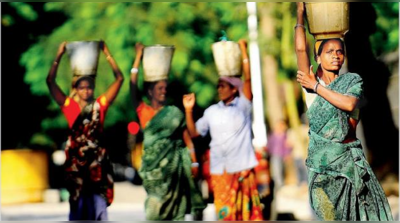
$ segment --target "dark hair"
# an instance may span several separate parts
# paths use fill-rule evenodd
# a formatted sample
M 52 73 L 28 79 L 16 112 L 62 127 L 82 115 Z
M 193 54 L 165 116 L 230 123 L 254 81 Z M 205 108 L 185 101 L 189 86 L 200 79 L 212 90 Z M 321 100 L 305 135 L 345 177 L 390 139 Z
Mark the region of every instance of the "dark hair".
M 93 87 L 94 89 L 95 85 L 95 75 L 83 75 L 76 78 L 75 83 L 73 83 L 73 87 L 76 88 L 77 88 L 77 87 L 81 81 L 85 80 L 89 82 Z
M 334 40 L 339 41 L 343 50 L 343 54 L 345 57 L 345 44 L 343 40 L 339 38 L 333 38 L 329 39 L 323 39 L 319 47 L 318 46 L 318 51 L 316 51 L 316 47 L 314 47 L 314 57 L 315 61 L 317 61 L 317 57 L 321 55 L 324 45 L 328 42 L 332 40 Z
M 144 90 L 146 95 L 150 100 L 151 98 L 151 97 L 149 93 L 149 90 L 153 91 L 152 90 L 154 89 L 155 85 L 161 81 L 166 81 L 167 83 L 167 80 L 165 79 L 162 80 L 154 81 L 149 82 L 151 81 L 145 81 L 143 84 Z

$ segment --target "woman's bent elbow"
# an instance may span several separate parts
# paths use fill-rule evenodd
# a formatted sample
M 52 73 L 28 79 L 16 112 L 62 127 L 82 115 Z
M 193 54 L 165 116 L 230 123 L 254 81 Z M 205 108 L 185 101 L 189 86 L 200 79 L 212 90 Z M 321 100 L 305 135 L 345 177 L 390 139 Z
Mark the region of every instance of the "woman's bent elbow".
M 194 139 L 192 138 L 196 138 L 201 135 L 196 131 L 188 131 L 191 138 Z
M 118 81 L 122 83 L 124 80 L 124 78 L 122 74 L 120 75 L 115 79 Z
M 347 112 L 352 112 L 356 109 L 357 105 L 357 103 L 350 102 L 346 107 Z

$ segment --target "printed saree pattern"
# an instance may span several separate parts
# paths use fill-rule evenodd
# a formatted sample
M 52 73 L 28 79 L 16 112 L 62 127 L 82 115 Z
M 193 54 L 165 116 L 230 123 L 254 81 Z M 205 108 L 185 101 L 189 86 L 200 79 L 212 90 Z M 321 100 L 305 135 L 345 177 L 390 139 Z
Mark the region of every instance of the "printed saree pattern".
M 147 193 L 145 204 L 146 220 L 184 220 L 185 214 L 190 211 L 193 214 L 201 213 L 205 206 L 200 192 L 196 186 L 191 173 L 191 161 L 189 153 L 182 139 L 183 131 L 185 128 L 184 115 L 176 106 L 166 106 L 156 114 L 147 124 L 144 130 L 144 153 L 142 157 L 142 164 L 139 173 L 143 180 L 143 185 Z
M 66 146 L 66 161 L 64 165 L 66 173 L 66 182 L 67 188 L 70 194 L 70 200 L 72 204 L 76 203 L 81 195 L 84 193 L 93 194 L 100 194 L 106 201 L 109 206 L 113 200 L 113 185 L 112 168 L 105 148 L 101 146 L 101 142 L 98 141 L 101 137 L 102 127 L 100 123 L 100 106 L 97 101 L 87 105 L 80 113 L 73 125 Z
M 342 143 L 348 134 L 350 128 L 348 122 L 349 114 L 335 107 L 323 98 L 318 96 L 310 107 L 307 113 L 310 123 L 310 139 L 306 164 L 309 170 L 309 181 L 310 203 L 316 214 L 320 220 L 393 220 L 389 206 L 383 190 L 366 160 L 362 150 L 361 142 L 358 140 L 348 143 Z M 352 73 L 348 73 L 339 76 L 326 87 L 339 93 L 356 97 L 361 98 L 363 93 L 362 86 L 362 80 L 359 75 Z
M 248 176 L 244 178 L 241 182 L 239 180 L 240 172 L 230 174 L 225 172 L 221 175 L 211 174 L 211 181 L 214 193 L 214 202 L 218 220 L 225 220 L 229 221 L 234 220 L 239 220 L 250 221 L 263 220 L 260 198 L 258 193 L 254 170 L 251 170 Z

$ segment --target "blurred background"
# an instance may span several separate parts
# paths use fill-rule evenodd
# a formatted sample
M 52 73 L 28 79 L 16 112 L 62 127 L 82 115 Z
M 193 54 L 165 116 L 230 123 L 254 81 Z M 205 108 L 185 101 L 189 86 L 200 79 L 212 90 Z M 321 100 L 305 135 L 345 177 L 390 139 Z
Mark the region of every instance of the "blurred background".
M 110 220 L 144 220 L 143 205 L 145 194 L 136 171 L 140 164 L 140 152 L 141 132 L 131 136 L 127 128 L 129 122 L 138 120 L 130 100 L 129 85 L 130 69 L 135 56 L 134 46 L 137 41 L 147 45 L 160 44 L 175 45 L 175 52 L 172 63 L 168 93 L 169 103 L 182 108 L 182 95 L 189 92 L 196 92 L 197 102 L 195 117 L 200 117 L 205 108 L 217 101 L 216 85 L 218 78 L 210 45 L 220 39 L 221 30 L 225 30 L 230 40 L 248 39 L 246 3 L 180 3 L 176 2 L 150 3 L 65 3 L 59 2 L 37 3 L 9 2 L 1 4 L 2 51 L 1 100 L 2 104 L 1 119 L 1 212 L 3 220 L 30 220 L 35 219 L 66 220 L 68 211 L 68 195 L 63 184 L 63 151 L 68 133 L 67 122 L 56 103 L 51 99 L 45 80 L 60 43 L 64 41 L 89 40 L 104 40 L 125 76 L 125 81 L 105 120 L 105 145 L 114 164 L 116 187 L 116 201 L 110 208 Z M 398 80 L 399 50 L 399 3 L 356 3 L 350 3 L 350 30 L 346 35 L 347 62 L 342 69 L 360 74 L 364 80 L 366 102 L 363 107 L 357 133 L 363 144 L 366 156 L 381 183 L 398 220 L 399 125 L 399 84 Z M 295 79 L 297 68 L 294 47 L 294 26 L 296 22 L 296 3 L 257 3 L 259 28 L 258 44 L 260 48 L 265 119 L 268 135 L 273 132 L 271 127 L 281 120 L 286 120 L 288 132 L 301 126 L 306 109 L 300 88 Z M 291 153 L 301 140 L 292 140 L 289 157 L 285 162 L 284 186 L 275 189 L 271 209 L 271 219 L 284 220 L 312 220 L 313 216 L 308 208 L 307 190 L 297 177 L 295 159 L 300 155 Z M 195 140 L 196 154 L 201 163 L 203 176 L 199 180 L 205 200 L 209 203 L 204 220 L 215 220 L 212 209 L 212 195 L 207 187 L 207 156 L 208 138 Z M 100 55 L 95 95 L 105 91 L 114 78 L 104 55 Z M 72 73 L 67 56 L 64 56 L 58 69 L 57 82 L 67 95 L 71 89 Z M 308 34 L 309 50 L 313 49 L 313 37 Z M 142 72 L 140 68 L 139 88 L 143 87 Z M 53 211 L 45 211 L 49 206 L 56 207 Z

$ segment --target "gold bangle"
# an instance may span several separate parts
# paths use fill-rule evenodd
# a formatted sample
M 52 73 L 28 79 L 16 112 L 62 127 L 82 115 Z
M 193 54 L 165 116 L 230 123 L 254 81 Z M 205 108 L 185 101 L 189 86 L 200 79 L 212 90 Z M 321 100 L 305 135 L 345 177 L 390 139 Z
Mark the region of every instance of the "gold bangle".
M 109 54 L 110 55 L 107 55 L 106 59 L 108 60 L 113 57 Z
M 244 59 L 243 58 L 243 63 L 248 63 L 249 62 L 248 58 Z
M 58 62 L 56 61 L 52 62 L 56 65 L 58 65 Z

